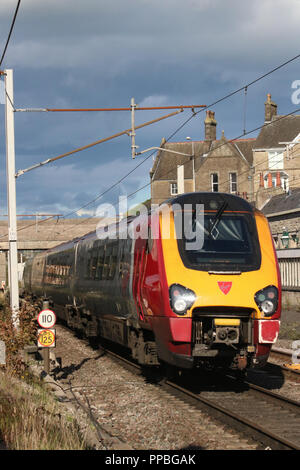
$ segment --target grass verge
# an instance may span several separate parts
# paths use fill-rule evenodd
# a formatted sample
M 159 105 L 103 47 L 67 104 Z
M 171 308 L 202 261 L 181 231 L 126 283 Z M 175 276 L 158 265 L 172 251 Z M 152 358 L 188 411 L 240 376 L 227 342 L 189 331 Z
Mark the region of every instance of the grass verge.
M 1 438 L 9 450 L 86 450 L 87 446 L 80 432 L 76 419 L 70 414 L 66 414 L 66 412 L 49 392 L 40 383 L 33 380 L 28 380 L 29 376 L 22 378 L 15 377 L 4 371 L 0 371 L 0 430 Z
M 19 329 L 14 328 L 11 311 L 0 298 L 0 340 L 5 342 L 6 350 L 6 365 L 0 365 L 0 440 L 4 441 L 6 448 L 13 450 L 83 450 L 88 448 L 81 434 L 76 420 L 71 413 L 67 414 L 64 408 L 45 387 L 43 383 L 30 374 L 27 364 L 23 360 L 21 352 L 25 345 L 36 344 L 37 331 L 36 312 L 34 308 L 25 304 L 21 308 L 19 312 Z

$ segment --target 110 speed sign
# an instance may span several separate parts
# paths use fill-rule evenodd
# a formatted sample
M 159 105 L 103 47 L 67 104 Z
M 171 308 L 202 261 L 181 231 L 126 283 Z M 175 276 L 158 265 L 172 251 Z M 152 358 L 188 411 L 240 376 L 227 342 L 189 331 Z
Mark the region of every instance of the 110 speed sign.
M 51 310 L 47 309 L 43 310 L 38 314 L 37 320 L 40 327 L 46 329 L 53 328 L 56 322 L 56 317 L 55 313 Z

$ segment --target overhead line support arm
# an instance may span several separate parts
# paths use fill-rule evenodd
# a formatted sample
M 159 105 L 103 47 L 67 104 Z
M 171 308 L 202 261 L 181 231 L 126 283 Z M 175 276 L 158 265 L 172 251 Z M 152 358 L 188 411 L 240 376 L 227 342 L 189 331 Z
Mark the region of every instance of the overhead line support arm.
M 130 135 L 132 128 L 131 128 L 105 138 L 101 139 L 82 147 L 73 150 L 65 153 L 53 158 L 50 158 L 46 160 L 31 166 L 31 167 L 17 171 L 15 175 L 17 178 L 25 173 L 50 163 L 66 157 L 97 145 L 108 141 L 123 135 L 125 134 Z M 135 129 L 139 129 L 160 121 L 165 119 L 176 115 L 184 111 L 181 109 L 169 114 L 168 114 L 147 122 L 141 124 L 135 127 Z

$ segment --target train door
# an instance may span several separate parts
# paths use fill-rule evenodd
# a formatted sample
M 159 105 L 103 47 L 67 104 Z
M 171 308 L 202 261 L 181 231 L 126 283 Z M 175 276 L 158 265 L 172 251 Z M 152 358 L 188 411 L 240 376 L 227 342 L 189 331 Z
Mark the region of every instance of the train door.
M 140 320 L 144 321 L 144 317 L 142 300 L 141 291 L 142 282 L 144 274 L 145 267 L 146 253 L 146 244 L 145 240 L 138 240 L 135 246 L 134 263 L 133 286 L 133 295 L 138 315 Z

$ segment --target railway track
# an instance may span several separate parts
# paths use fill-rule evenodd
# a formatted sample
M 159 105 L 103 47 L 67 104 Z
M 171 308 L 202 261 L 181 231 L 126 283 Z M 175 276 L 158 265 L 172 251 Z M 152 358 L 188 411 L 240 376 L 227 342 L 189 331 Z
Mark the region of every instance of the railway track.
M 192 381 L 188 378 L 179 377 L 175 380 L 161 380 L 158 385 L 172 395 L 189 404 L 208 413 L 218 420 L 240 432 L 248 438 L 259 443 L 261 448 L 269 448 L 273 450 L 300 450 L 300 404 L 294 401 L 246 381 L 240 382 L 230 375 L 221 375 L 212 381 L 202 380 Z M 107 353 L 141 375 L 142 371 L 138 365 L 117 355 L 115 352 L 107 351 Z
M 191 380 L 191 377 L 185 375 L 179 376 L 174 380 L 167 380 L 161 373 L 155 377 L 151 376 L 150 380 L 163 390 L 176 399 L 204 412 L 209 416 L 237 431 L 250 442 L 254 442 L 262 449 L 269 448 L 273 450 L 284 449 L 300 450 L 300 403 L 294 401 L 256 385 L 248 381 L 240 381 L 231 375 L 218 375 L 217 380 L 215 374 L 204 374 L 195 380 Z M 129 358 L 125 358 L 116 351 L 112 351 L 109 347 L 105 347 L 105 353 L 138 375 L 145 375 L 145 370 Z

